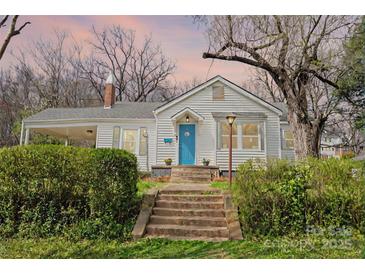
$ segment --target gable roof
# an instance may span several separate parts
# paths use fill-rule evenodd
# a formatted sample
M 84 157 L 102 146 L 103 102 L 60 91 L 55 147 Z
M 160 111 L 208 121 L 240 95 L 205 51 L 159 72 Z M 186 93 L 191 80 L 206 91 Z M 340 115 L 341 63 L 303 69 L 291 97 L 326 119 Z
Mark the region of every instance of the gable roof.
M 282 114 L 282 110 L 279 108 L 261 98 L 254 94 L 239 86 L 219 75 L 214 77 L 201 84 L 182 94 L 164 103 L 155 109 L 155 113 L 157 114 L 168 108 L 189 97 L 202 90 L 208 86 L 218 81 L 228 86 L 240 94 L 247 97 L 273 111 L 280 115 Z
M 276 107 L 282 111 L 282 115 L 280 117 L 280 121 L 283 122 L 287 122 L 288 120 L 288 108 L 286 104 L 282 102 L 276 102 L 271 104 Z
M 107 119 L 121 119 L 125 118 L 130 119 L 154 119 L 153 110 L 157 107 L 163 103 L 160 102 L 118 102 L 111 108 L 105 110 L 103 106 L 97 107 L 73 108 L 49 108 L 44 110 L 29 117 L 24 120 L 26 122 L 36 121 L 73 120 L 80 120 L 84 119 L 88 120 Z
M 185 108 L 179 111 L 172 116 L 171 115 L 171 119 L 176 121 L 178 119 L 186 115 L 187 114 L 189 114 L 194 118 L 201 121 L 204 120 L 204 117 L 200 115 L 200 114 L 188 107 Z

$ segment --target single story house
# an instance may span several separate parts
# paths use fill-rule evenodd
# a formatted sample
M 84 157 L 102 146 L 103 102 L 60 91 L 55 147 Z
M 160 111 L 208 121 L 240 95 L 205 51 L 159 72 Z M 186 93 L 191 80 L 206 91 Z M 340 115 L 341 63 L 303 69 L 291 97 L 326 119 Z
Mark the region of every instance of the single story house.
M 152 166 L 165 165 L 164 159 L 172 158 L 172 165 L 202 165 L 203 159 L 209 159 L 211 165 L 217 166 L 223 171 L 228 170 L 229 127 L 225 117 L 230 113 L 237 115 L 233 127 L 233 169 L 248 159 L 289 158 L 294 158 L 293 139 L 286 117 L 286 110 L 283 104 L 272 104 L 220 76 L 216 76 L 185 93 L 167 102 L 115 102 L 114 78 L 110 75 L 105 84 L 104 106 L 79 108 L 50 108 L 40 112 L 24 120 L 22 125 L 21 144 L 28 144 L 30 136 L 30 131 L 38 132 L 64 138 L 67 145 L 68 140 L 88 140 L 94 144 L 96 148 L 119 148 L 127 150 L 137 155 L 140 170 L 151 170 Z

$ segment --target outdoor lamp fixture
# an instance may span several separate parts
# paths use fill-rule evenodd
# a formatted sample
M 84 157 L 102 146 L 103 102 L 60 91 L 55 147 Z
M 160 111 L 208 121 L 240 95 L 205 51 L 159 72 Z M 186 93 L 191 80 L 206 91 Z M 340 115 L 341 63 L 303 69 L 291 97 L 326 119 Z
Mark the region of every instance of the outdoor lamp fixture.
M 86 132 L 88 135 L 92 135 L 93 131 L 94 130 L 89 130 L 91 129 L 87 130 L 86 131 Z
M 189 123 L 189 115 L 187 115 L 186 118 L 186 123 Z
M 232 182 L 232 142 L 233 128 L 233 124 L 236 118 L 236 116 L 232 113 L 228 115 L 227 116 L 226 118 L 229 125 L 229 185 L 231 188 Z

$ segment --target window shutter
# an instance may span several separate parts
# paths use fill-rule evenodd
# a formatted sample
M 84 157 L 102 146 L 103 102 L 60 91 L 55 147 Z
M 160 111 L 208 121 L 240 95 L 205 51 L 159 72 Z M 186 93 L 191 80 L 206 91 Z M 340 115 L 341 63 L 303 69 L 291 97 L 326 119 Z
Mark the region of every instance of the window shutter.
M 281 128 L 280 131 L 281 148 L 283 151 L 285 148 L 285 137 L 283 128 Z
M 113 135 L 112 148 L 120 148 L 119 144 L 120 142 L 120 127 L 116 126 L 113 129 Z
M 265 149 L 265 139 L 264 124 L 262 121 L 259 125 L 260 137 L 261 151 L 264 151 Z

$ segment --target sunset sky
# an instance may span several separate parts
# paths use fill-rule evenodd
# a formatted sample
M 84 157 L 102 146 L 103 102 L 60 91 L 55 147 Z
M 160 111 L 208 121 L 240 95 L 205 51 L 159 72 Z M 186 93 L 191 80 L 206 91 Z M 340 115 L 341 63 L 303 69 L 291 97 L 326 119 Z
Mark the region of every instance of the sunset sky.
M 21 34 L 13 39 L 1 63 L 0 67 L 3 68 L 10 65 L 15 61 L 10 52 L 16 52 L 18 48 L 22 47 L 27 48 L 30 44 L 40 38 L 47 39 L 51 38 L 55 29 L 68 31 L 78 41 L 85 41 L 91 38 L 90 30 L 93 25 L 100 30 L 104 27 L 118 24 L 127 29 L 132 29 L 136 31 L 137 39 L 143 39 L 144 35 L 152 34 L 153 41 L 161 45 L 165 55 L 176 61 L 177 65 L 177 69 L 174 77 L 178 81 L 187 81 L 195 77 L 201 80 L 204 80 L 219 74 L 238 84 L 243 84 L 249 87 L 249 81 L 252 77 L 252 74 L 246 65 L 215 60 L 208 75 L 209 67 L 212 61 L 202 59 L 202 52 L 206 50 L 208 45 L 204 32 L 204 27 L 194 24 L 192 18 L 187 16 L 21 16 L 19 20 L 19 24 L 25 21 L 31 21 L 31 25 L 26 27 Z M 1 33 L 1 40 L 4 35 L 4 29 Z

